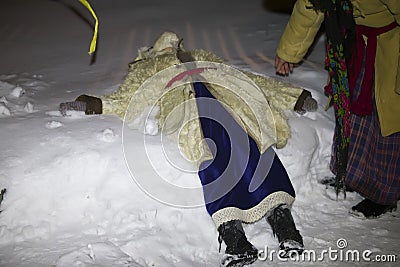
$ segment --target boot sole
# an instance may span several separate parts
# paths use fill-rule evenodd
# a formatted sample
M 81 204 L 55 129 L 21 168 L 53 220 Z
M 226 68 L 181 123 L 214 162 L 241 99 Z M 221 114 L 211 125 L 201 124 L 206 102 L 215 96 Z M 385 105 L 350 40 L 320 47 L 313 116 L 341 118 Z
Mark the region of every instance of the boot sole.
M 360 211 L 351 209 L 349 210 L 349 214 L 354 217 L 360 219 L 376 219 L 380 218 L 386 214 L 390 212 L 395 212 L 397 209 L 397 207 L 395 206 L 391 207 L 389 207 L 385 212 L 377 216 L 371 216 L 367 217 Z
M 258 255 L 251 256 L 241 255 L 226 255 L 226 257 L 225 257 L 221 260 L 220 267 L 241 267 L 245 265 L 248 265 L 253 263 L 258 259 Z
M 289 258 L 299 256 L 304 252 L 304 248 L 293 248 L 289 250 L 280 250 L 279 253 L 280 257 L 283 258 Z

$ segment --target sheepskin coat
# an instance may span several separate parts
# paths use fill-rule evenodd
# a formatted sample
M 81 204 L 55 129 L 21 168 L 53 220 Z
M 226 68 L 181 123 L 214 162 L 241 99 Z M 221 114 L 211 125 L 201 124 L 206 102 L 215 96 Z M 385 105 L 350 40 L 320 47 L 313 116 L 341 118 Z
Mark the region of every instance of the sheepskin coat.
M 193 86 L 189 83 L 180 85 L 166 93 L 165 89 L 171 81 L 169 77 L 164 75 L 157 77 L 158 73 L 168 68 L 174 70 L 181 62 L 177 57 L 176 53 L 165 53 L 137 60 L 130 64 L 128 74 L 118 90 L 111 94 L 102 97 L 104 114 L 114 114 L 124 119 L 128 124 L 141 116 L 144 111 L 149 113 L 150 107 L 155 107 L 159 130 L 176 141 L 187 159 L 199 163 L 212 157 L 208 147 L 202 141 L 203 137 L 197 111 Z M 250 90 L 245 83 L 233 87 L 237 92 L 227 89 L 222 86 L 214 84 L 207 84 L 207 87 L 214 96 L 230 110 L 232 115 L 256 142 L 261 153 L 274 144 L 279 148 L 285 146 L 290 135 L 290 132 L 285 112 L 294 108 L 295 104 L 303 89 L 278 80 L 247 72 L 243 74 L 257 85 L 257 91 Z M 221 59 L 211 52 L 200 50 L 187 51 L 196 62 L 206 62 L 224 63 Z M 202 76 L 212 75 L 204 71 Z M 228 78 L 225 82 L 230 82 Z

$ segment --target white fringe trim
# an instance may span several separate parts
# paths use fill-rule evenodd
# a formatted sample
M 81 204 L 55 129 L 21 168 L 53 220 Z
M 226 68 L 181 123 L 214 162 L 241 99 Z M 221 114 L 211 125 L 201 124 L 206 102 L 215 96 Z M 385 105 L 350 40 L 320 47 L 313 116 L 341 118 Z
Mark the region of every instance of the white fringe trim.
M 294 197 L 287 193 L 283 191 L 279 191 L 273 193 L 269 195 L 264 199 L 257 205 L 249 209 L 245 210 L 240 209 L 236 207 L 229 207 L 219 210 L 212 215 L 212 218 L 217 228 L 223 223 L 234 220 L 239 220 L 246 223 L 251 223 L 255 222 L 259 220 L 263 217 L 273 208 L 281 204 L 285 204 L 291 207 L 294 201 Z

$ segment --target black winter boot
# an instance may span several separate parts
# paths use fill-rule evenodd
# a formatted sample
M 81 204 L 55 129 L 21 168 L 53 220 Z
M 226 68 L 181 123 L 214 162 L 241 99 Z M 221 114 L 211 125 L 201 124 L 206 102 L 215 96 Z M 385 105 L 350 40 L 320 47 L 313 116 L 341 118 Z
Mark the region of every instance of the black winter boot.
M 396 210 L 397 206 L 395 205 L 384 205 L 376 203 L 368 199 L 364 199 L 356 205 L 352 207 L 349 213 L 355 217 L 364 218 L 370 219 L 377 218 L 388 212 L 391 212 Z
M 258 251 L 247 239 L 244 232 L 241 221 L 235 220 L 224 223 L 218 227 L 220 246 L 223 240 L 226 245 L 225 255 L 223 257 L 220 264 L 221 267 L 239 267 L 250 264 L 256 261 L 258 257 Z
M 293 253 L 297 253 L 299 256 L 304 250 L 304 246 L 302 237 L 299 232 L 296 228 L 293 218 L 290 211 L 284 203 L 275 208 L 272 212 L 267 218 L 267 220 L 271 226 L 273 230 L 274 236 L 276 235 L 278 237 L 280 254 L 281 257 L 289 257 Z

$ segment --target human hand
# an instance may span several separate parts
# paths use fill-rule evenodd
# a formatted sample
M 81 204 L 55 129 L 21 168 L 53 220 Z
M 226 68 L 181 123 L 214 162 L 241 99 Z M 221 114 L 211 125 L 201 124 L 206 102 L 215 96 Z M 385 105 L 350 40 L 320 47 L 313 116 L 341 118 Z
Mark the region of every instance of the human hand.
M 276 56 L 275 61 L 276 73 L 280 75 L 286 76 L 289 75 L 289 71 L 291 74 L 293 71 L 294 64 L 292 63 L 290 63 L 284 60 L 277 55 Z

